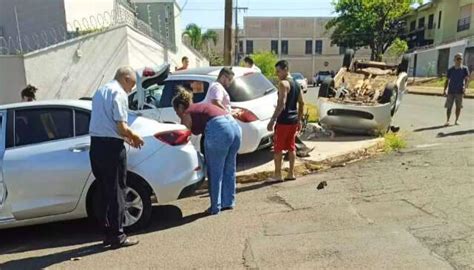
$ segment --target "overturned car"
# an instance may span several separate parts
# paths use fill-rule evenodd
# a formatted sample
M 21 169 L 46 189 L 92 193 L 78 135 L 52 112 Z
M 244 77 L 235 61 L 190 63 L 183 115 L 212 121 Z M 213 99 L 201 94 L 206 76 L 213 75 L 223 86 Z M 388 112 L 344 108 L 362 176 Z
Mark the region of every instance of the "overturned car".
M 321 126 L 326 129 L 344 133 L 377 135 L 386 132 L 390 129 L 392 117 L 398 109 L 406 89 L 407 77 L 407 72 L 409 61 L 409 56 L 404 56 L 400 64 L 396 65 L 389 65 L 383 62 L 363 61 L 353 60 L 354 50 L 347 50 L 344 56 L 343 65 L 334 78 L 327 78 L 321 85 L 318 95 L 318 108 Z

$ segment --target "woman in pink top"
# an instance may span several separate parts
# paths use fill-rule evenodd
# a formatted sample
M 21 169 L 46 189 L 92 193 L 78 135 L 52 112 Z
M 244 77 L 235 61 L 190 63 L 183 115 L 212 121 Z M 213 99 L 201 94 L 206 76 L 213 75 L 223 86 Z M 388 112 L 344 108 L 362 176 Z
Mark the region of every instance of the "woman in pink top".
M 181 87 L 178 87 L 178 92 L 172 101 L 173 106 L 183 125 L 190 129 L 193 134 L 197 135 L 201 134 L 205 135 L 204 144 L 206 156 L 206 162 L 209 181 L 209 189 L 211 205 L 207 212 L 210 214 L 217 214 L 222 210 L 234 209 L 235 205 L 236 179 L 236 156 L 241 143 L 241 129 L 233 117 L 224 110 L 215 105 L 208 103 L 192 104 L 192 94 Z

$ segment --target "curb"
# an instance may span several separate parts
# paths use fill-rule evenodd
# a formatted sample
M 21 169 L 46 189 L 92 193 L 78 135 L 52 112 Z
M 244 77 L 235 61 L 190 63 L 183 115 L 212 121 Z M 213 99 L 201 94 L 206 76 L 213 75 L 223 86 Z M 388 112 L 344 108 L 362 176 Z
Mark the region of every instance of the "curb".
M 383 139 L 373 145 L 369 146 L 341 155 L 332 157 L 319 161 L 315 161 L 304 159 L 299 159 L 303 162 L 295 165 L 295 172 L 296 176 L 304 176 L 316 172 L 336 167 L 344 167 L 348 163 L 354 162 L 368 158 L 380 152 L 384 145 L 384 141 Z M 245 184 L 259 182 L 268 179 L 273 176 L 273 171 L 265 171 L 244 175 L 238 175 L 236 178 L 236 182 L 241 184 Z M 283 170 L 287 172 L 287 169 Z
M 432 96 L 437 96 L 444 97 L 444 94 L 439 93 L 427 92 L 418 91 L 408 90 L 408 93 L 411 94 L 419 95 Z M 469 94 L 464 96 L 465 99 L 474 99 L 474 95 Z

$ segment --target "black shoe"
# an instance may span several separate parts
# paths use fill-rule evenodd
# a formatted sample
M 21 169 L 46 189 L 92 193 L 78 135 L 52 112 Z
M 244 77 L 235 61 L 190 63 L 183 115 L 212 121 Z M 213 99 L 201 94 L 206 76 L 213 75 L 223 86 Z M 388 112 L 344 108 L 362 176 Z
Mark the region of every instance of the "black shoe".
M 221 208 L 221 211 L 232 210 L 235 208 L 232 206 L 228 206 L 230 207 L 225 207 Z
M 123 242 L 111 244 L 111 249 L 116 249 L 120 248 L 133 246 L 138 244 L 139 242 L 140 241 L 136 239 L 126 238 Z
M 104 241 L 103 239 L 103 246 L 107 246 L 111 245 L 111 241 L 109 239 L 105 239 Z

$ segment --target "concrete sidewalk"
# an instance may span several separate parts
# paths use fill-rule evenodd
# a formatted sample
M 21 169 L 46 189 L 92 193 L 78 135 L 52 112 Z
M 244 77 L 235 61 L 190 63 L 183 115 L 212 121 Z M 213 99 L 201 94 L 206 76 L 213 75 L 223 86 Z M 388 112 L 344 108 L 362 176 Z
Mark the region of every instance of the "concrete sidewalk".
M 337 166 L 344 166 L 344 163 L 366 157 L 377 152 L 383 145 L 384 139 L 371 137 L 336 137 L 334 138 L 319 138 L 304 141 L 307 146 L 315 149 L 311 152 L 309 157 L 302 158 L 298 158 L 294 168 L 297 176 L 305 175 L 325 168 Z M 265 180 L 273 176 L 274 165 L 273 162 L 273 153 L 271 149 L 264 149 L 255 153 L 239 156 L 237 164 L 237 183 L 247 183 L 261 181 Z M 287 170 L 289 163 L 285 160 L 282 167 Z M 282 177 L 285 177 L 285 172 Z
M 444 96 L 444 91 L 442 87 L 436 87 L 416 86 L 408 86 L 407 89 L 410 94 L 428 95 L 431 96 Z M 473 89 L 467 89 L 468 93 L 465 96 L 465 98 L 473 99 L 474 98 L 474 94 Z

